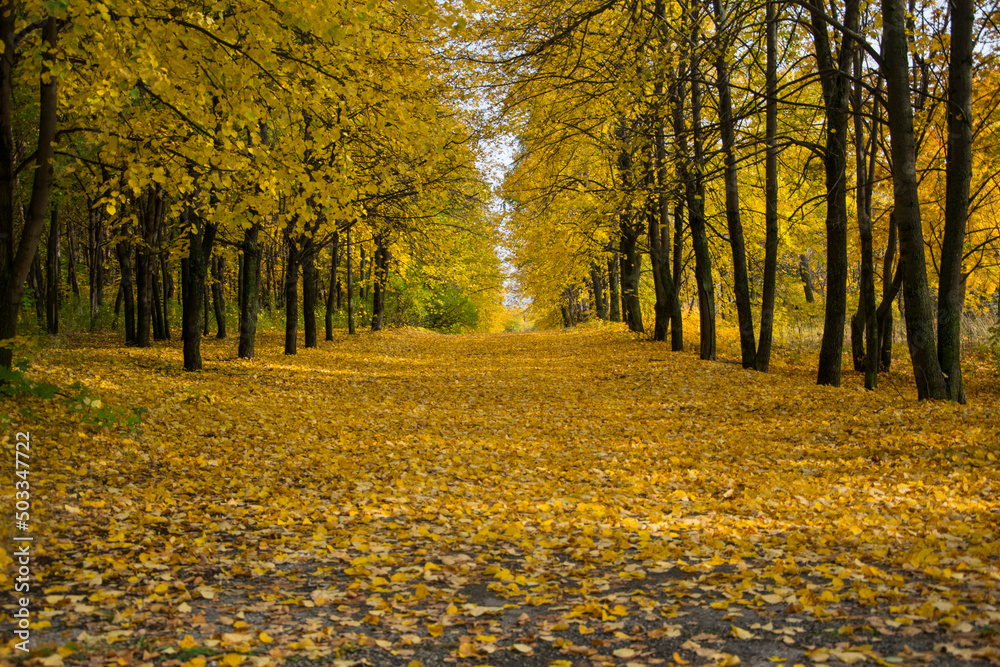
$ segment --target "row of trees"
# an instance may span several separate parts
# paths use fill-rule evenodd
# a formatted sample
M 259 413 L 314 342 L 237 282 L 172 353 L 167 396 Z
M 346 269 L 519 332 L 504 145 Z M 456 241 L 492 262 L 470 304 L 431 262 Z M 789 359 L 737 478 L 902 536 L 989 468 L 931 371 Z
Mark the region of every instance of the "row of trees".
M 718 309 L 736 311 L 743 367 L 768 370 L 779 287 L 810 277 L 809 257 L 817 256 L 825 278 L 824 329 L 817 376 L 819 384 L 840 385 L 846 320 L 853 307 L 854 360 L 872 389 L 891 338 L 893 300 L 902 296 L 911 362 L 919 396 L 964 401 L 959 330 L 967 293 L 992 296 L 996 291 L 1000 236 L 993 208 L 997 201 L 997 101 L 994 7 L 958 0 L 947 3 L 845 0 L 778 2 L 594 0 L 500 6 L 482 24 L 480 38 L 492 46 L 492 63 L 505 84 L 497 100 L 520 144 L 514 167 L 504 185 L 520 281 L 541 311 L 566 305 L 565 290 L 587 285 L 598 313 L 642 331 L 641 297 L 648 291 L 654 303 L 654 338 L 683 347 L 681 305 L 684 291 L 697 293 L 701 358 L 714 359 Z M 604 306 L 604 284 L 611 291 L 610 308 Z
M 0 67 L 0 341 L 14 337 L 26 284 L 53 309 L 64 272 L 74 292 L 88 291 L 92 320 L 98 321 L 108 287 L 115 290 L 123 308 L 128 342 L 143 346 L 170 333 L 167 299 L 179 291 L 185 369 L 201 368 L 200 343 L 210 300 L 221 310 L 226 256 L 236 276 L 241 357 L 253 357 L 259 304 L 266 302 L 286 309 L 286 353 L 296 352 L 301 302 L 306 345 L 316 345 L 316 310 L 325 304 L 327 337 L 340 293 L 351 333 L 355 332 L 355 281 L 360 268 L 375 330 L 383 326 L 387 291 L 394 278 L 398 296 L 432 302 L 448 291 L 468 292 L 481 310 L 498 311 L 502 278 L 493 248 L 497 231 L 484 205 L 486 189 L 477 169 L 474 119 L 444 65 L 455 13 L 419 0 L 206 3 L 189 0 L 79 2 L 10 0 L 2 3 Z M 40 241 L 48 230 L 49 276 L 39 278 Z M 0 347 L 0 363 L 11 364 L 11 349 Z M 86 278 L 76 270 L 79 253 L 88 267 Z

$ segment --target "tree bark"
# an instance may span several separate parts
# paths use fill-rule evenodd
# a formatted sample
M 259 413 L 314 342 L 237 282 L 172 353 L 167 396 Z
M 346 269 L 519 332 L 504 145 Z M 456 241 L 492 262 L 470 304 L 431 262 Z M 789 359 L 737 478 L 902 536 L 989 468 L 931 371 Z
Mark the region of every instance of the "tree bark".
M 729 67 L 727 61 L 728 45 L 719 44 L 715 63 L 719 110 L 719 124 L 724 158 L 725 208 L 733 266 L 733 287 L 739 327 L 742 364 L 744 368 L 755 368 L 756 344 L 746 256 L 745 238 L 741 220 L 736 152 L 735 125 L 733 114 Z M 723 41 L 730 39 L 725 30 L 727 16 L 721 0 L 713 0 L 717 33 Z
M 865 372 L 865 388 L 872 391 L 877 387 L 878 331 L 875 302 L 873 245 L 871 212 L 872 188 L 869 172 L 874 171 L 875 143 L 871 141 L 871 166 L 867 165 L 868 157 L 864 139 L 863 102 L 861 81 L 862 71 L 862 53 L 857 49 L 854 55 L 854 117 L 856 189 L 856 206 L 861 252 L 861 279 L 858 312 L 852 319 L 852 353 L 855 369 Z M 861 341 L 862 333 L 865 341 L 860 347 L 854 340 Z M 872 134 L 876 131 L 873 125 Z
M 331 262 L 329 286 L 326 300 L 325 317 L 325 328 L 326 340 L 330 341 L 334 340 L 333 331 L 333 314 L 335 309 L 339 309 L 340 292 L 337 274 L 339 262 L 340 247 L 339 240 L 339 234 L 334 231 L 331 249 Z
M 183 282 L 182 330 L 184 370 L 191 372 L 201 370 L 204 364 L 200 353 L 204 306 L 206 302 L 206 281 L 213 247 L 217 231 L 217 225 L 200 219 L 189 211 L 186 216 L 188 240 L 188 256 L 183 262 L 186 266 L 182 268 Z
M 14 190 L 16 172 L 12 114 L 13 94 L 13 67 L 15 56 L 15 23 L 17 19 L 16 3 L 12 0 L 4 0 L 0 5 L 0 39 L 5 47 L 0 57 L 0 342 L 14 337 L 26 280 L 37 251 L 44 225 L 53 177 L 54 143 L 58 110 L 57 77 L 51 75 L 49 64 L 43 60 L 39 88 L 40 100 L 36 157 L 29 205 L 15 252 L 14 208 L 16 204 Z M 42 26 L 42 42 L 54 58 L 58 29 L 57 20 L 49 15 Z M 0 366 L 10 368 L 13 360 L 11 347 L 0 346 Z
M 256 221 L 245 230 L 242 245 L 242 285 L 240 291 L 240 336 L 238 348 L 238 357 L 251 360 L 255 355 L 255 342 L 258 314 L 262 251 L 258 238 L 261 227 L 260 223 Z
M 604 296 L 604 290 L 602 277 L 600 267 L 595 261 L 591 261 L 590 269 L 590 273 L 595 303 L 595 308 L 600 319 L 607 320 L 607 315 L 606 302 Z
M 284 354 L 293 355 L 297 353 L 298 314 L 298 292 L 299 270 L 301 262 L 301 254 L 298 247 L 297 242 L 293 237 L 286 240 L 287 246 L 287 252 L 284 273 L 285 334 L 285 341 Z
M 766 51 L 765 168 L 765 253 L 762 283 L 761 319 L 758 345 L 754 365 L 758 371 L 768 372 L 773 338 L 774 309 L 776 288 L 779 233 L 778 223 L 777 130 L 777 1 L 766 0 Z
M 903 293 L 908 347 L 919 400 L 948 398 L 948 388 L 935 350 L 933 313 L 927 279 L 916 167 L 916 153 L 908 68 L 908 48 L 905 28 L 906 8 L 902 0 L 882 0 L 882 44 L 883 70 L 887 86 L 887 111 L 893 167 L 894 208 L 897 219 L 903 275 Z
M 811 18 L 817 64 L 819 69 L 826 119 L 826 142 L 823 150 L 826 188 L 827 273 L 824 330 L 819 357 L 817 383 L 821 385 L 840 386 L 844 331 L 846 321 L 848 264 L 847 259 L 847 191 L 846 187 L 847 135 L 849 116 L 850 78 L 855 42 L 849 35 L 843 34 L 836 55 L 830 42 L 827 24 L 820 7 L 812 6 Z M 850 30 L 856 32 L 858 28 L 859 0 L 847 0 L 845 4 L 844 25 Z
M 51 210 L 51 215 L 46 257 L 46 327 L 49 334 L 56 335 L 59 330 L 59 307 L 61 279 L 60 244 L 60 236 L 58 206 L 52 205 Z
M 384 232 L 376 236 L 376 247 L 374 259 L 373 311 L 372 316 L 372 331 L 379 331 L 383 329 L 384 324 L 385 296 L 387 280 L 388 254 L 388 241 L 387 236 Z
M 347 299 L 348 321 L 348 333 L 352 335 L 356 334 L 354 298 L 354 281 L 352 261 L 352 227 L 348 226 L 346 235 L 347 257 L 346 261 L 347 283 Z
M 103 302 L 104 273 L 102 241 L 103 237 L 102 218 L 101 213 L 91 203 L 88 198 L 88 241 L 87 256 L 89 261 L 88 272 L 89 289 L 90 327 L 91 331 L 95 331 L 98 325 L 98 315 Z
M 716 360 L 716 318 L 714 284 L 712 276 L 712 265 L 705 224 L 704 205 L 705 194 L 703 178 L 704 158 L 701 118 L 701 90 L 698 54 L 692 49 L 690 56 L 689 74 L 691 93 L 691 134 L 693 142 L 693 158 L 688 153 L 683 108 L 680 102 L 684 95 L 679 95 L 674 114 L 675 134 L 680 155 L 678 160 L 681 167 L 695 259 L 695 272 L 699 305 L 700 337 L 699 354 L 702 360 Z M 692 41 L 696 43 L 698 38 L 697 23 L 692 26 Z
M 224 293 L 224 274 L 225 270 L 224 259 L 221 254 L 215 253 L 212 257 L 211 261 L 212 277 L 211 290 L 213 310 L 216 323 L 217 331 L 216 338 L 221 339 L 226 338 L 227 334 Z
M 127 239 L 117 242 L 116 249 L 121 274 L 120 282 L 124 305 L 125 331 L 125 341 L 127 345 L 136 345 L 137 335 L 131 259 L 131 249 Z
M 948 129 L 945 218 L 939 278 L 937 348 L 939 364 L 948 384 L 948 396 L 951 400 L 965 404 L 966 398 L 961 367 L 961 320 L 964 307 L 965 283 L 966 277 L 963 273 L 964 243 L 969 207 L 969 195 L 972 170 L 972 138 L 973 31 L 975 20 L 975 4 L 973 0 L 952 0 L 951 35 L 947 109 Z
M 609 286 L 609 319 L 613 322 L 622 322 L 620 307 L 621 302 L 620 287 L 620 265 L 617 250 L 609 249 L 610 255 L 608 260 Z
M 310 242 L 310 251 L 304 254 L 303 261 L 303 305 L 304 343 L 306 348 L 317 348 L 318 340 L 316 316 L 316 308 L 318 300 L 318 272 L 315 266 L 315 253 Z

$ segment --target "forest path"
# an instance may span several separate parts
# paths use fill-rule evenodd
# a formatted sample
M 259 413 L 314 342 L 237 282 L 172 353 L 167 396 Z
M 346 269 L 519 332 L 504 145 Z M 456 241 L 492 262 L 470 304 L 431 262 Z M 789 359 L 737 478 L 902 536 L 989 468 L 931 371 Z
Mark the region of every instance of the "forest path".
M 178 348 L 126 349 L 89 340 L 41 355 L 35 376 L 64 385 L 79 379 L 107 406 L 146 408 L 137 433 L 82 426 L 55 402 L 33 401 L 16 430 L 31 430 L 35 533 L 32 589 L 33 643 L 51 664 L 261 665 L 269 663 L 422 665 L 678 664 L 757 664 L 871 660 L 891 665 L 935 657 L 996 659 L 998 533 L 996 515 L 998 415 L 994 405 L 918 404 L 895 393 L 816 387 L 805 373 L 782 368 L 768 376 L 675 353 L 610 326 L 556 333 L 450 336 L 405 331 L 338 339 L 293 357 L 281 356 L 278 337 L 264 337 L 253 363 L 233 359 L 233 341 L 204 340 L 206 372 L 181 373 Z

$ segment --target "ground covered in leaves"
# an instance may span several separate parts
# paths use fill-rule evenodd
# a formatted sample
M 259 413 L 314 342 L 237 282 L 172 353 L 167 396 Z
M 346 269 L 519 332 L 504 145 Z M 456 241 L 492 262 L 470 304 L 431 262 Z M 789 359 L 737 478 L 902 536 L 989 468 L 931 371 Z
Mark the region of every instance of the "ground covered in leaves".
M 669 351 L 609 326 L 571 332 L 450 337 L 410 331 L 343 337 L 293 357 L 282 356 L 277 338 L 265 337 L 255 362 L 236 360 L 233 341 L 205 340 L 206 371 L 182 373 L 179 346 L 126 350 L 110 338 L 85 337 L 39 355 L 32 377 L 65 386 L 79 380 L 106 406 L 146 409 L 138 429 L 93 427 L 58 400 L 23 399 L 5 428 L 2 501 L 13 512 L 14 433 L 30 429 L 33 551 L 31 655 L 13 649 L 13 595 L 0 599 L 0 665 L 306 665 L 430 665 L 907 664 L 1000 661 L 998 470 L 1000 413 L 994 379 L 970 377 L 970 406 L 914 401 L 903 373 L 878 392 L 816 387 L 810 369 L 781 365 L 769 376 Z M 12 527 L 4 522 L 3 586 L 10 592 Z

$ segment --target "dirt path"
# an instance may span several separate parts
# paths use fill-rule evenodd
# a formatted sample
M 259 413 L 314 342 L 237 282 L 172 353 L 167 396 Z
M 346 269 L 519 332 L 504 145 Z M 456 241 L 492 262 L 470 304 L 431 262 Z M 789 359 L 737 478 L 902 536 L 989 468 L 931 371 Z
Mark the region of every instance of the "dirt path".
M 997 554 L 998 411 L 994 403 L 920 405 L 894 393 L 815 387 L 810 376 L 790 370 L 767 376 L 672 353 L 609 328 L 570 333 L 446 337 L 409 331 L 344 338 L 293 357 L 281 356 L 277 338 L 266 338 L 253 364 L 234 359 L 233 342 L 205 340 L 206 372 L 180 373 L 179 349 L 138 350 L 93 344 L 43 354 L 35 375 L 64 386 L 79 379 L 107 405 L 147 409 L 138 432 L 98 429 L 72 421 L 59 403 L 32 400 L 3 434 L 12 453 L 14 431 L 32 432 L 33 541 L 30 661 L 47 665 L 254 665 L 277 664 L 466 665 L 908 664 L 998 661 Z M 12 636 L 13 595 L 3 597 L 2 642 Z M 27 659 L 11 643 L 0 651 L 2 667 Z M 13 480 L 4 481 L 4 502 L 13 506 Z

